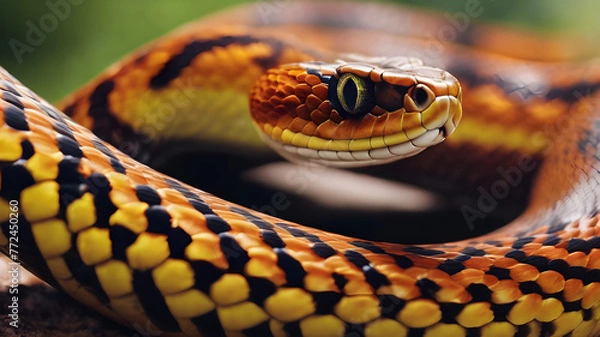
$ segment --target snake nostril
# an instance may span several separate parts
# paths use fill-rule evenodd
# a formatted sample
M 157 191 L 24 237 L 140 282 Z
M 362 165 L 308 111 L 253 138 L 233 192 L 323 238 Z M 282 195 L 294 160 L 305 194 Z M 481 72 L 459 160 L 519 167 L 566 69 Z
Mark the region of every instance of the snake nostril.
M 418 109 L 423 109 L 430 105 L 434 98 L 433 92 L 428 88 L 421 84 L 419 84 L 413 89 L 411 97 Z

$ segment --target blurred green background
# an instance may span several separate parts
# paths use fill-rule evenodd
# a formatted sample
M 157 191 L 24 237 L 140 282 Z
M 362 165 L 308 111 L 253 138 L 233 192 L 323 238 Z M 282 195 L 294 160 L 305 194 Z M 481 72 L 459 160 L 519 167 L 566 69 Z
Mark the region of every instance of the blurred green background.
M 126 1 L 114 0 L 22 0 L 18 1 L 4 1 L 0 15 L 0 64 L 35 91 L 50 101 L 58 100 L 82 85 L 111 64 L 138 47 L 184 23 L 232 5 L 246 2 L 255 3 L 259 1 L 276 2 L 299 0 L 257 0 L 253 1 L 229 0 L 177 0 L 165 1 L 131 0 Z M 479 0 L 485 10 L 479 19 L 529 30 L 541 31 L 546 34 L 586 34 L 595 41 L 600 41 L 595 35 L 600 31 L 600 24 L 597 18 L 600 2 L 589 0 L 571 2 L 556 0 L 505 1 Z M 58 23 L 55 30 L 47 34 L 43 42 L 22 54 L 20 62 L 14 51 L 16 40 L 24 42 L 29 29 L 28 22 L 39 24 L 40 18 L 49 13 L 48 3 L 71 2 L 71 13 Z M 387 2 L 404 3 L 450 13 L 463 10 L 468 0 L 447 1 L 443 0 L 420 1 L 416 0 L 394 1 Z

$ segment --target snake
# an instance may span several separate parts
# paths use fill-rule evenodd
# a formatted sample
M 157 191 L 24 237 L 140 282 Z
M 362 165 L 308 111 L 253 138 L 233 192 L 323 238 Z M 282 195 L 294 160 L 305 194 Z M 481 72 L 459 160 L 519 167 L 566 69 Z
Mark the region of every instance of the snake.
M 245 6 L 201 19 L 137 50 L 54 107 L 2 69 L 0 82 L 0 249 L 50 284 L 103 315 L 126 326 L 145 325 L 165 336 L 300 336 L 304 337 L 467 336 L 600 336 L 600 242 L 598 224 L 600 108 L 595 100 L 600 83 L 597 65 L 560 41 L 470 23 L 464 30 L 451 24 L 466 23 L 467 14 L 449 17 L 383 4 L 295 2 L 266 11 L 259 6 Z M 344 236 L 301 225 L 234 204 L 158 172 L 143 164 L 161 141 L 238 146 L 247 151 L 275 151 L 291 161 L 344 168 L 395 165 L 389 162 L 425 152 L 403 160 L 422 174 L 487 188 L 483 182 L 492 177 L 489 196 L 508 198 L 501 189 L 522 184 L 526 173 L 536 172 L 524 213 L 492 233 L 453 242 L 422 244 L 378 242 Z M 467 208 L 466 219 L 482 218 L 488 205 L 480 202 L 479 208 Z

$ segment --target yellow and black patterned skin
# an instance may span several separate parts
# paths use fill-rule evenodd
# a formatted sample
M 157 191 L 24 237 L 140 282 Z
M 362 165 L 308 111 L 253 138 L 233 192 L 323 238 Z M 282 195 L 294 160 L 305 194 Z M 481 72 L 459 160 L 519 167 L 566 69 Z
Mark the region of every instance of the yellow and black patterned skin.
M 502 41 L 502 33 L 484 30 L 467 33 L 459 43 L 445 45 L 445 52 L 433 63 L 456 75 L 463 85 L 464 122 L 447 142 L 427 152 L 446 154 L 413 159 L 413 164 L 436 177 L 462 173 L 456 179 L 477 181 L 497 164 L 512 165 L 520 158 L 512 154 L 530 154 L 519 162 L 522 171 L 543 159 L 526 213 L 497 232 L 465 241 L 426 245 L 407 245 L 373 242 L 324 232 L 252 211 L 175 180 L 133 160 L 109 142 L 143 157 L 148 137 L 209 141 L 218 135 L 223 143 L 245 142 L 247 148 L 264 149 L 252 132 L 251 121 L 237 100 L 267 68 L 290 62 L 303 62 L 335 52 L 398 53 L 388 42 L 402 40 L 402 52 L 427 47 L 416 27 L 375 40 L 364 21 L 354 21 L 358 28 L 318 26 L 314 13 L 331 13 L 332 5 L 294 3 L 290 5 L 291 21 L 312 18 L 300 26 L 273 22 L 280 27 L 246 26 L 216 27 L 226 18 L 239 24 L 252 24 L 248 8 L 208 19 L 151 44 L 112 68 L 64 102 L 62 107 L 79 125 L 1 70 L 0 79 L 0 250 L 9 251 L 11 205 L 18 203 L 18 231 L 21 263 L 44 279 L 99 312 L 123 324 L 148 326 L 170 335 L 215 337 L 220 336 L 361 336 L 372 337 L 397 336 L 598 336 L 600 332 L 600 242 L 598 235 L 598 147 L 600 136 L 600 105 L 594 100 L 600 83 L 598 67 L 590 63 L 584 69 L 571 66 L 568 49 L 540 43 L 537 47 L 545 49 L 546 64 L 511 57 L 528 57 L 522 48 L 505 57 L 491 41 Z M 382 6 L 379 10 L 398 21 L 406 14 L 434 26 L 444 20 Z M 163 102 L 169 102 L 179 112 L 162 124 L 150 122 Z M 520 96 L 510 95 L 512 84 L 526 85 L 533 82 L 549 89 Z M 229 105 L 214 106 L 205 100 L 222 92 Z M 203 104 L 198 108 L 172 104 L 179 96 L 191 97 L 188 102 Z M 374 7 L 350 3 L 345 10 L 365 13 Z M 232 123 L 231 115 L 237 117 L 223 135 L 211 128 Z M 518 67 L 527 64 L 527 77 Z M 458 157 L 463 166 L 452 168 Z M 102 141 L 86 128 L 109 141 Z

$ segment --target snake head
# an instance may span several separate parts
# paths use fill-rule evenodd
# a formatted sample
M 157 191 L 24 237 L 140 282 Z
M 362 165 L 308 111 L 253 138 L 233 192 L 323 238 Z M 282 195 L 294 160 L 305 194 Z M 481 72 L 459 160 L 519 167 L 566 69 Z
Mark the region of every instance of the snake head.
M 253 119 L 263 139 L 277 152 L 287 159 L 296 162 L 316 162 L 324 165 L 338 167 L 357 167 L 385 163 L 412 156 L 429 147 L 440 143 L 454 131 L 462 116 L 462 94 L 460 84 L 456 78 L 444 70 L 423 66 L 419 60 L 408 58 L 365 58 L 360 61 L 328 63 L 308 62 L 285 65 L 271 69 L 259 78 L 251 93 L 250 108 Z

